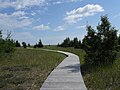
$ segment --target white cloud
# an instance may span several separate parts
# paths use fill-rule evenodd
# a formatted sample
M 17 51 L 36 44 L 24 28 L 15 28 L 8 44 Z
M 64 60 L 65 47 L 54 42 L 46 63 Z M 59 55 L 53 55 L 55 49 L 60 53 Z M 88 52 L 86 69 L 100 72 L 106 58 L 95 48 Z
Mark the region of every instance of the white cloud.
M 16 10 L 23 9 L 27 7 L 30 7 L 35 5 L 39 6 L 44 4 L 43 3 L 46 1 L 44 0 L 13 0 L 15 1 L 11 0 L 2 1 L 4 0 L 0 1 L 0 7 L 3 8 L 12 7 L 16 9 Z
M 51 3 L 54 5 L 63 4 L 63 3 L 67 3 L 80 2 L 84 0 L 82 0 L 57 0 Z M 54 0 L 49 0 L 52 1 Z
M 54 4 L 52 5 L 60 4 L 64 3 L 61 1 L 57 1 L 52 3 Z
M 26 14 L 24 12 L 20 11 L 16 12 L 13 12 L 15 13 L 9 14 L 9 15 L 5 13 L 5 14 L 0 13 L 0 24 L 2 27 L 0 28 L 4 29 L 13 30 L 13 29 L 22 28 L 30 25 L 31 23 L 32 25 L 32 22 L 28 17 L 24 16 Z
M 95 15 L 95 14 L 99 12 L 103 12 L 104 10 L 102 6 L 95 4 L 97 5 L 89 4 L 83 7 L 81 7 L 77 9 L 75 9 L 71 11 L 66 13 L 66 17 L 63 19 L 68 23 L 76 23 L 76 22 L 81 20 L 86 17 Z
M 68 3 L 73 2 L 71 3 L 76 2 L 80 2 L 84 0 L 55 0 L 57 1 L 53 0 L 0 0 L 0 7 L 2 8 L 6 8 L 11 7 L 15 9 L 16 10 L 18 10 L 28 8 L 34 6 L 39 6 L 40 7 L 46 5 L 53 5 L 65 3 Z
M 64 31 L 65 30 L 64 26 L 59 26 L 55 29 L 53 30 L 55 31 Z
M 50 27 L 46 25 L 42 24 L 38 26 L 34 26 L 33 29 L 36 30 L 46 30 L 50 29 Z
M 82 2 L 84 0 L 68 0 L 71 2 Z
M 30 18 L 26 16 L 22 16 L 18 18 L 21 20 L 22 19 L 28 19 Z
M 85 29 L 86 27 L 86 25 L 82 25 L 80 26 L 76 26 L 76 29 Z
M 17 17 L 25 15 L 25 12 L 23 11 L 17 11 L 11 14 L 12 17 Z

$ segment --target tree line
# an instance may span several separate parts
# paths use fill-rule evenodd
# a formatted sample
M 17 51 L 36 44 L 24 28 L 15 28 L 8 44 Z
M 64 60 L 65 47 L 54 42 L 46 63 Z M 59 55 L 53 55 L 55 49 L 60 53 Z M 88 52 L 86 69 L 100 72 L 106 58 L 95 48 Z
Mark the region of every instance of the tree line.
M 62 47 L 66 47 L 64 48 L 68 47 L 81 48 L 81 40 L 77 40 L 79 39 L 77 37 L 72 40 L 71 41 L 69 37 L 67 37 L 60 45 L 59 42 L 57 46 Z
M 42 48 L 44 46 L 41 40 L 39 40 L 39 42 L 32 46 L 35 48 Z M 31 47 L 30 43 L 26 44 L 26 42 L 22 42 L 22 45 L 24 48 Z M 17 40 L 15 44 L 16 47 L 21 47 L 21 45 L 18 40 Z

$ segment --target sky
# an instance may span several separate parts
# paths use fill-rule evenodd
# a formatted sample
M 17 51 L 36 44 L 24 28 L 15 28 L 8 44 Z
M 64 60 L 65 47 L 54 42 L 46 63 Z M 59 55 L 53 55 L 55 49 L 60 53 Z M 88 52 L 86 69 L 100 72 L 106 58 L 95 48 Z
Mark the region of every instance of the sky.
M 33 44 L 37 43 L 40 39 L 42 40 L 43 44 L 47 45 L 48 44 L 57 44 L 62 42 L 66 37 L 70 37 L 72 39 L 77 36 L 81 41 L 86 34 L 86 26 L 87 24 L 92 25 L 92 27 L 96 29 L 96 27 L 100 21 L 100 16 L 105 15 L 107 15 L 113 27 L 114 27 L 118 30 L 118 34 L 120 33 L 119 28 L 120 30 L 120 0 L 0 0 L 0 30 L 2 30 L 4 37 L 6 36 L 8 31 L 11 31 L 12 35 L 11 38 L 19 41 L 28 43 Z

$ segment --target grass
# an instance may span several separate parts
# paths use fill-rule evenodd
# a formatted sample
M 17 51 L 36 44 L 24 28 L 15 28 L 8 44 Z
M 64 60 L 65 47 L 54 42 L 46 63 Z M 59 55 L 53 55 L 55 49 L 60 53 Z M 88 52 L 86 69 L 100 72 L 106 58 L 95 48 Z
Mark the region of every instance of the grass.
M 118 52 L 117 58 L 114 64 L 113 65 L 103 66 L 97 66 L 87 65 L 84 63 L 84 59 L 85 53 L 84 51 L 80 49 L 68 48 L 63 48 L 55 46 L 47 46 L 44 48 L 53 49 L 65 51 L 68 51 L 76 54 L 80 57 L 81 67 L 81 72 L 83 76 L 84 81 L 88 90 L 120 90 L 120 52 Z
M 40 50 L 35 50 L 37 49 L 30 50 L 21 48 L 17 48 L 15 52 L 14 53 L 9 55 L 5 55 L 1 57 L 0 58 L 0 90 L 39 90 L 39 89 L 44 81 L 47 77 L 50 72 L 66 57 L 65 55 L 53 52 L 49 52 Z

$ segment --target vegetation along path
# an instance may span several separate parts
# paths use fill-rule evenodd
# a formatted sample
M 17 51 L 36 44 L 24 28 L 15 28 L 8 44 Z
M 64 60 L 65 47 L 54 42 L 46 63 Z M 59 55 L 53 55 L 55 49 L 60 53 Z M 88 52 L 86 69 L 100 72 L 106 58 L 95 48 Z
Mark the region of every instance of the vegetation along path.
M 68 52 L 58 51 L 56 52 L 62 53 L 68 56 L 68 57 L 63 60 L 51 73 L 45 81 L 40 89 L 41 90 L 87 90 L 86 86 L 85 85 L 81 74 L 80 67 L 79 57 L 76 55 Z M 54 50 L 49 50 L 45 49 L 45 50 L 50 51 L 56 51 Z

